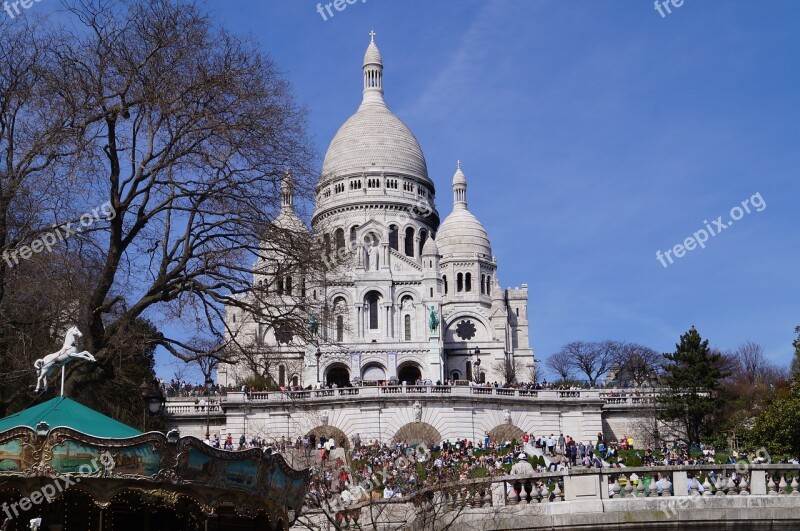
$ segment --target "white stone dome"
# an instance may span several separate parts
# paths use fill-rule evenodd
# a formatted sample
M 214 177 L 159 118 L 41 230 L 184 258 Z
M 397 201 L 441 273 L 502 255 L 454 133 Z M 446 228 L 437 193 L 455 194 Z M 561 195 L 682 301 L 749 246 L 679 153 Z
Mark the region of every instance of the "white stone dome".
M 421 256 L 425 257 L 428 256 L 439 256 L 439 250 L 438 246 L 436 242 L 433 238 L 428 238 L 425 242 L 422 249 Z
M 453 178 L 454 204 L 453 210 L 440 226 L 436 238 L 440 254 L 444 260 L 455 257 L 472 258 L 477 256 L 492 260 L 491 244 L 487 232 L 479 220 L 467 209 L 466 194 L 467 182 L 459 161 L 457 170 Z
M 387 106 L 383 97 L 383 66 L 380 52 L 374 41 L 374 32 L 371 32 L 372 39 L 364 56 L 363 75 L 364 89 L 362 102 L 356 113 L 351 116 L 339 129 L 329 146 L 323 162 L 321 181 L 353 174 L 359 174 L 365 172 L 383 172 L 391 174 L 399 174 L 426 180 L 432 185 L 428 176 L 427 165 L 420 145 L 412 132 Z
M 331 142 L 324 158 L 321 181 L 335 177 L 368 171 L 378 171 L 401 174 L 429 180 L 426 161 L 419 143 L 411 131 L 382 101 L 365 101 L 359 108 L 340 128 Z

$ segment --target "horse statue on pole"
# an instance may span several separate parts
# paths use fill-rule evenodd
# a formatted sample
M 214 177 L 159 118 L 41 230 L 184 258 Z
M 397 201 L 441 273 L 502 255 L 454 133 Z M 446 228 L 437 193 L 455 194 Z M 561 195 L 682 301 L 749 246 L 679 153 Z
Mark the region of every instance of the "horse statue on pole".
M 37 372 L 37 384 L 35 390 L 36 394 L 41 390 L 45 391 L 48 389 L 47 378 L 58 368 L 62 368 L 62 385 L 61 394 L 63 397 L 64 387 L 64 366 L 70 362 L 79 359 L 95 362 L 94 356 L 87 351 L 78 352 L 75 345 L 76 339 L 82 337 L 82 334 L 77 327 L 73 326 L 67 332 L 62 349 L 35 361 L 34 366 Z

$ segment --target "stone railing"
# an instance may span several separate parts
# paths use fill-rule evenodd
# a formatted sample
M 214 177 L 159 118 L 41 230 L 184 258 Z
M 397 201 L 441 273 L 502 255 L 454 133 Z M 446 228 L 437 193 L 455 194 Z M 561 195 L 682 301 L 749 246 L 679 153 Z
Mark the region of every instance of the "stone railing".
M 590 389 L 563 390 L 541 389 L 543 390 L 484 387 L 422 385 L 424 386 L 369 386 L 314 390 L 254 392 L 230 392 L 225 396 L 218 399 L 222 404 L 231 403 L 275 404 L 335 401 L 355 397 L 367 399 L 371 398 L 410 397 L 420 398 L 425 397 L 436 398 L 444 396 L 472 400 L 490 400 L 494 402 L 505 400 L 556 401 L 597 401 L 613 407 L 643 407 L 656 402 L 658 392 L 654 390 L 644 390 L 633 393 L 624 390 Z M 172 397 L 167 399 L 167 411 L 176 415 L 191 414 L 206 410 L 201 406 L 194 403 L 194 399 Z M 219 410 L 219 404 L 213 404 L 210 411 L 214 412 Z
M 797 529 L 797 515 L 800 510 L 800 465 L 741 465 L 726 465 L 585 469 L 515 476 L 503 476 L 436 485 L 411 497 L 373 500 L 347 506 L 349 514 L 363 513 L 362 518 L 372 512 L 388 520 L 393 506 L 397 512 L 409 518 L 407 529 L 423 530 L 435 527 L 431 520 L 421 521 L 420 505 L 413 502 L 422 498 L 429 500 L 422 508 L 434 508 L 440 521 L 451 522 L 444 514 L 450 511 L 454 530 L 523 529 L 543 528 L 554 530 L 580 529 L 597 530 L 617 529 L 624 525 L 633 529 L 679 529 L 678 524 L 693 522 L 689 527 L 706 530 L 719 529 L 722 520 L 733 529 Z M 377 524 L 376 529 L 390 529 Z
M 218 414 L 222 412 L 220 404 L 217 403 L 208 405 L 203 405 L 197 404 L 184 398 L 168 398 L 165 408 L 166 413 L 173 415 L 197 415 Z

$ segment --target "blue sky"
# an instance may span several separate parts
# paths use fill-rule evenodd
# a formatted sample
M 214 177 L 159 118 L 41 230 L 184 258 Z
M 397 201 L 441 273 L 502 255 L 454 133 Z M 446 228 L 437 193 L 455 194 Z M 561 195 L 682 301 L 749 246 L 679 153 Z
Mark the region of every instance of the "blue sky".
M 693 325 L 719 349 L 731 349 L 748 339 L 761 343 L 774 362 L 789 363 L 794 326 L 800 325 L 798 219 L 800 136 L 799 2 L 789 1 L 689 0 L 662 19 L 650 1 L 368 0 L 350 5 L 324 22 L 312 0 L 255 2 L 235 0 L 208 4 L 221 23 L 234 30 L 253 34 L 279 65 L 309 111 L 309 124 L 321 157 L 337 129 L 357 107 L 361 96 L 360 64 L 373 27 L 385 64 L 384 79 L 387 102 L 418 136 L 437 187 L 437 205 L 444 218 L 453 206 L 449 183 L 459 158 L 469 181 L 469 206 L 488 229 L 503 286 L 528 284 L 532 345 L 539 359 L 547 357 L 567 341 L 610 338 L 640 342 L 662 352 L 672 351 L 680 335 Z M 721 215 L 728 221 L 730 210 L 758 192 L 767 207 L 750 213 L 664 269 L 655 254 L 672 248 Z
M 748 339 L 763 344 L 770 359 L 784 365 L 791 359 L 794 326 L 800 325 L 798 219 L 800 149 L 799 1 L 689 0 L 662 19 L 650 0 L 363 0 L 323 21 L 313 0 L 210 0 L 205 4 L 216 21 L 235 32 L 252 35 L 276 62 L 309 112 L 309 128 L 319 152 L 319 164 L 335 131 L 356 110 L 361 98 L 361 62 L 372 28 L 383 56 L 386 101 L 419 138 L 437 189 L 437 206 L 443 218 L 452 208 L 450 181 L 459 158 L 469 182 L 469 207 L 488 229 L 504 288 L 528 283 L 532 348 L 544 359 L 568 341 L 611 338 L 639 342 L 662 352 L 672 351 L 681 334 L 693 325 L 719 349 L 731 349 Z M 718 218 L 758 192 L 767 206 L 760 212 L 753 211 L 665 269 L 656 257 Z

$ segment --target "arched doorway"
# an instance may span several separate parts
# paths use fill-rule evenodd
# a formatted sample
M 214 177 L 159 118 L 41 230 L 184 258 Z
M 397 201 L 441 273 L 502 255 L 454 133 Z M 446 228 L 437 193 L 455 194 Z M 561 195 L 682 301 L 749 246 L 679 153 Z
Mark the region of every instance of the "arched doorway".
M 367 382 L 380 382 L 386 380 L 386 372 L 383 366 L 376 363 L 372 363 L 365 366 L 362 370 L 362 381 Z
M 492 442 L 498 442 L 502 443 L 509 442 L 515 439 L 520 443 L 524 432 L 522 429 L 512 424 L 501 424 L 489 431 L 489 436 Z
M 442 436 L 434 426 L 424 422 L 414 422 L 402 426 L 396 433 L 392 439 L 392 443 L 404 443 L 413 446 L 423 444 L 429 449 L 442 443 Z
M 398 369 L 398 378 L 400 382 L 407 382 L 411 385 L 414 385 L 416 381 L 422 379 L 422 373 L 420 368 L 417 364 L 413 363 L 406 363 L 401 365 Z
M 322 425 L 310 430 L 306 435 L 307 437 L 313 434 L 317 442 L 319 442 L 321 436 L 327 439 L 333 438 L 337 447 L 342 447 L 347 451 L 350 447 L 350 442 L 345 433 L 340 429 L 334 426 L 326 425 Z
M 325 382 L 329 385 L 335 384 L 339 387 L 346 387 L 350 386 L 350 374 L 348 368 L 342 364 L 335 364 L 326 369 L 325 376 Z

